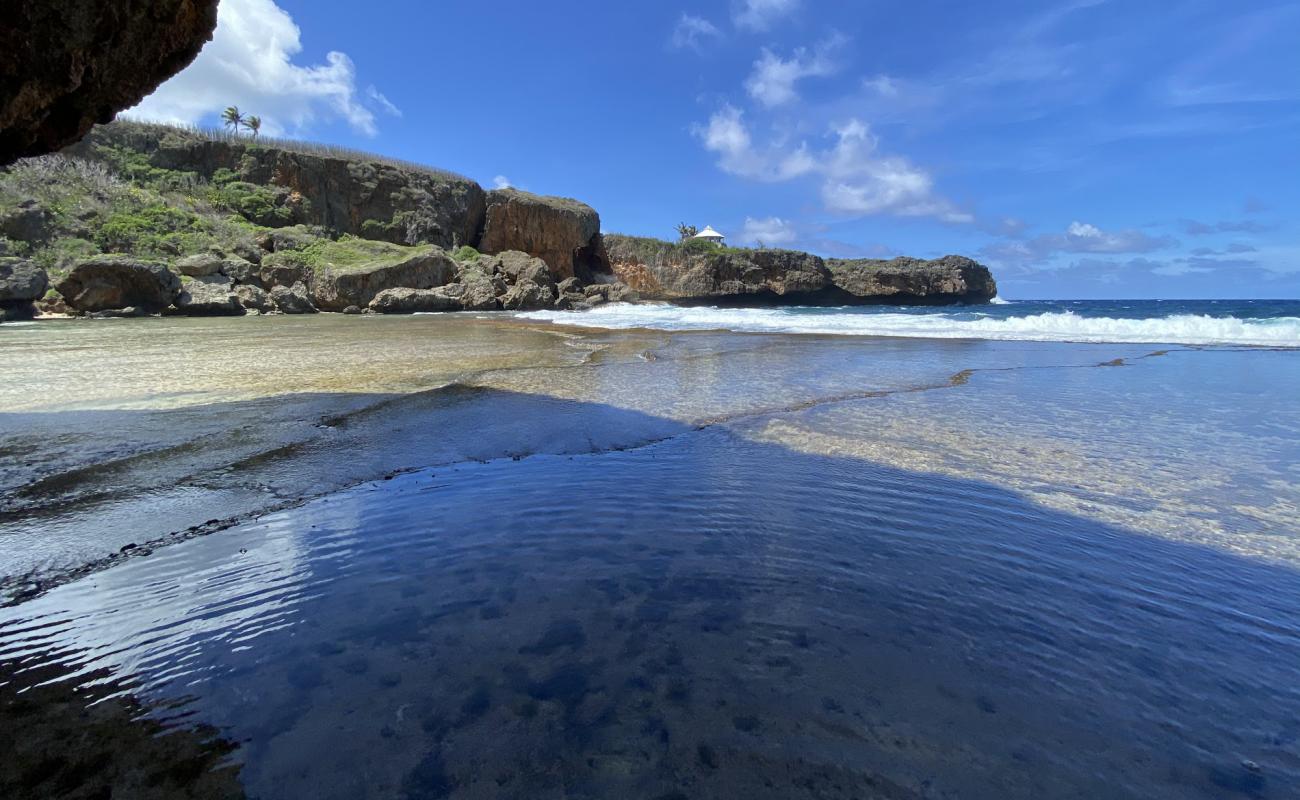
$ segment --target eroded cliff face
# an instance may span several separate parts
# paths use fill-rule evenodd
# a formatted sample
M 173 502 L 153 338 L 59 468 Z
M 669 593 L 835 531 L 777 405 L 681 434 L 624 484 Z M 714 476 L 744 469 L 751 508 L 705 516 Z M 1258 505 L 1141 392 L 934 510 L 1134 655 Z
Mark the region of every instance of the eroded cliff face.
M 70 156 L 109 161 L 123 153 L 142 155 L 152 167 L 194 174 L 208 182 L 219 176 L 279 190 L 274 210 L 278 217 L 253 220 L 262 224 L 303 224 L 321 226 L 333 232 L 400 244 L 433 244 L 449 249 L 477 243 L 486 216 L 486 194 L 476 182 L 450 173 L 375 160 L 295 151 L 256 143 L 250 139 L 221 140 L 164 126 L 120 124 L 97 127 L 87 138 L 65 152 Z
M 684 304 L 749 305 L 805 304 L 809 305 L 906 304 L 944 304 L 986 302 L 996 295 L 996 284 L 987 268 L 967 258 L 954 255 L 931 261 L 905 258 L 890 260 L 824 260 L 814 255 L 797 251 L 720 248 L 703 243 L 673 243 L 635 237 L 610 235 L 603 238 L 613 274 L 637 291 L 643 299 L 666 300 Z
M 212 35 L 217 22 L 217 0 L 6 0 L 0 4 L 0 136 L 0 166 L 19 158 L 52 152 L 84 136 L 95 123 L 109 122 L 117 112 L 135 105 L 160 84 L 192 62 Z
M 850 298 L 846 303 L 866 301 L 883 303 L 926 304 L 953 302 L 980 303 L 990 301 L 997 293 L 996 282 L 988 268 L 969 258 L 949 254 L 939 259 L 929 260 L 901 257 L 890 260 L 861 259 L 857 260 L 832 259 L 827 261 L 835 286 Z
M 511 250 L 526 252 L 545 261 L 558 278 L 578 277 L 588 281 L 594 274 L 608 272 L 608 265 L 601 240 L 599 215 L 590 206 L 567 198 L 539 196 L 513 189 L 504 189 L 488 192 L 486 223 L 477 248 L 483 252 L 493 254 Z

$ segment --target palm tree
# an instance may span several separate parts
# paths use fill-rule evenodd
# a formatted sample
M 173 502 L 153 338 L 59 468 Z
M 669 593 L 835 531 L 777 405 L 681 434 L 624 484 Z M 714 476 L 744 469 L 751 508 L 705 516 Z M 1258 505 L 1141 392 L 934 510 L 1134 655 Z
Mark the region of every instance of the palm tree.
M 251 131 L 253 139 L 256 139 L 259 133 L 262 122 L 259 116 L 251 115 L 242 120 L 242 124 Z
M 684 223 L 680 223 L 676 228 L 679 235 L 682 240 L 688 239 L 694 236 L 699 232 L 696 226 L 689 226 Z
M 243 123 L 244 119 L 237 106 L 231 106 L 226 108 L 222 115 L 225 125 L 231 128 L 237 133 L 241 124 Z

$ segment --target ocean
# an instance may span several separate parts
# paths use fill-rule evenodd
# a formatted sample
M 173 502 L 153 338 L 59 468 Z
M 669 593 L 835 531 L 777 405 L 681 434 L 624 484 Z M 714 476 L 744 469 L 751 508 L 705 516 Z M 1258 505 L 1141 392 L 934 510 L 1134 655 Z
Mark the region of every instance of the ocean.
M 0 739 L 53 748 L 73 766 L 147 758 L 167 782 L 220 774 L 247 797 L 1291 798 L 1300 790 L 1300 301 L 1014 301 L 970 308 L 720 309 L 623 304 L 583 313 L 54 321 L 0 328 L 0 594 Z M 102 727 L 94 742 L 69 742 L 55 711 L 91 702 Z M 212 757 L 198 761 L 177 743 L 152 753 L 124 742 L 184 743 L 196 735 Z M 39 796 L 45 775 L 13 777 L 19 795 Z

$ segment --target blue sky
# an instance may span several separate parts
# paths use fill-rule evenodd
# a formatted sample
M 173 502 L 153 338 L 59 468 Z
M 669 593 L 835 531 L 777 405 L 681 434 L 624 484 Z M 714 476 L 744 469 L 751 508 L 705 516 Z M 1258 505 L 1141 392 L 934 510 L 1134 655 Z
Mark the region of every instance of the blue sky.
M 712 224 L 738 244 L 760 242 L 836 256 L 969 254 L 994 268 L 1005 297 L 1300 297 L 1300 5 L 1295 2 L 1098 0 L 952 2 L 928 0 L 739 0 L 463 3 L 377 2 L 366 5 L 280 0 L 221 0 L 219 31 L 197 61 L 132 112 L 137 116 L 210 125 L 230 102 L 263 117 L 270 133 L 335 142 L 456 170 L 479 181 L 580 198 L 600 211 L 605 231 L 672 238 L 675 223 Z

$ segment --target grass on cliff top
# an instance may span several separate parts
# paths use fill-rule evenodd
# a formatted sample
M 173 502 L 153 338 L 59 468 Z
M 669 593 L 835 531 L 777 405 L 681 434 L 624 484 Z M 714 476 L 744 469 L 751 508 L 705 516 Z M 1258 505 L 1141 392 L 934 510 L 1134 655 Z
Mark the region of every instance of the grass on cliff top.
M 137 132 L 164 138 L 169 135 L 180 137 L 237 144 L 252 148 L 274 149 L 323 157 L 357 161 L 365 161 L 428 174 L 447 180 L 472 182 L 469 178 L 452 171 L 371 152 L 325 143 L 272 137 L 261 135 L 257 137 L 221 128 L 208 128 L 120 119 L 106 125 L 97 126 L 97 130 L 111 133 L 115 130 L 129 133 Z
M 706 240 L 692 239 L 673 242 L 650 237 L 643 237 L 618 234 L 606 234 L 603 238 L 607 250 L 611 256 L 625 257 L 634 256 L 642 260 L 651 261 L 658 257 L 665 257 L 695 255 L 720 255 L 747 256 L 759 250 L 751 248 L 740 248 L 717 244 Z
M 336 240 L 318 239 L 299 249 L 276 252 L 264 258 L 263 265 L 305 266 L 320 271 L 339 273 L 358 272 L 395 265 L 415 256 L 431 254 L 440 250 L 435 245 L 409 246 L 345 236 Z

